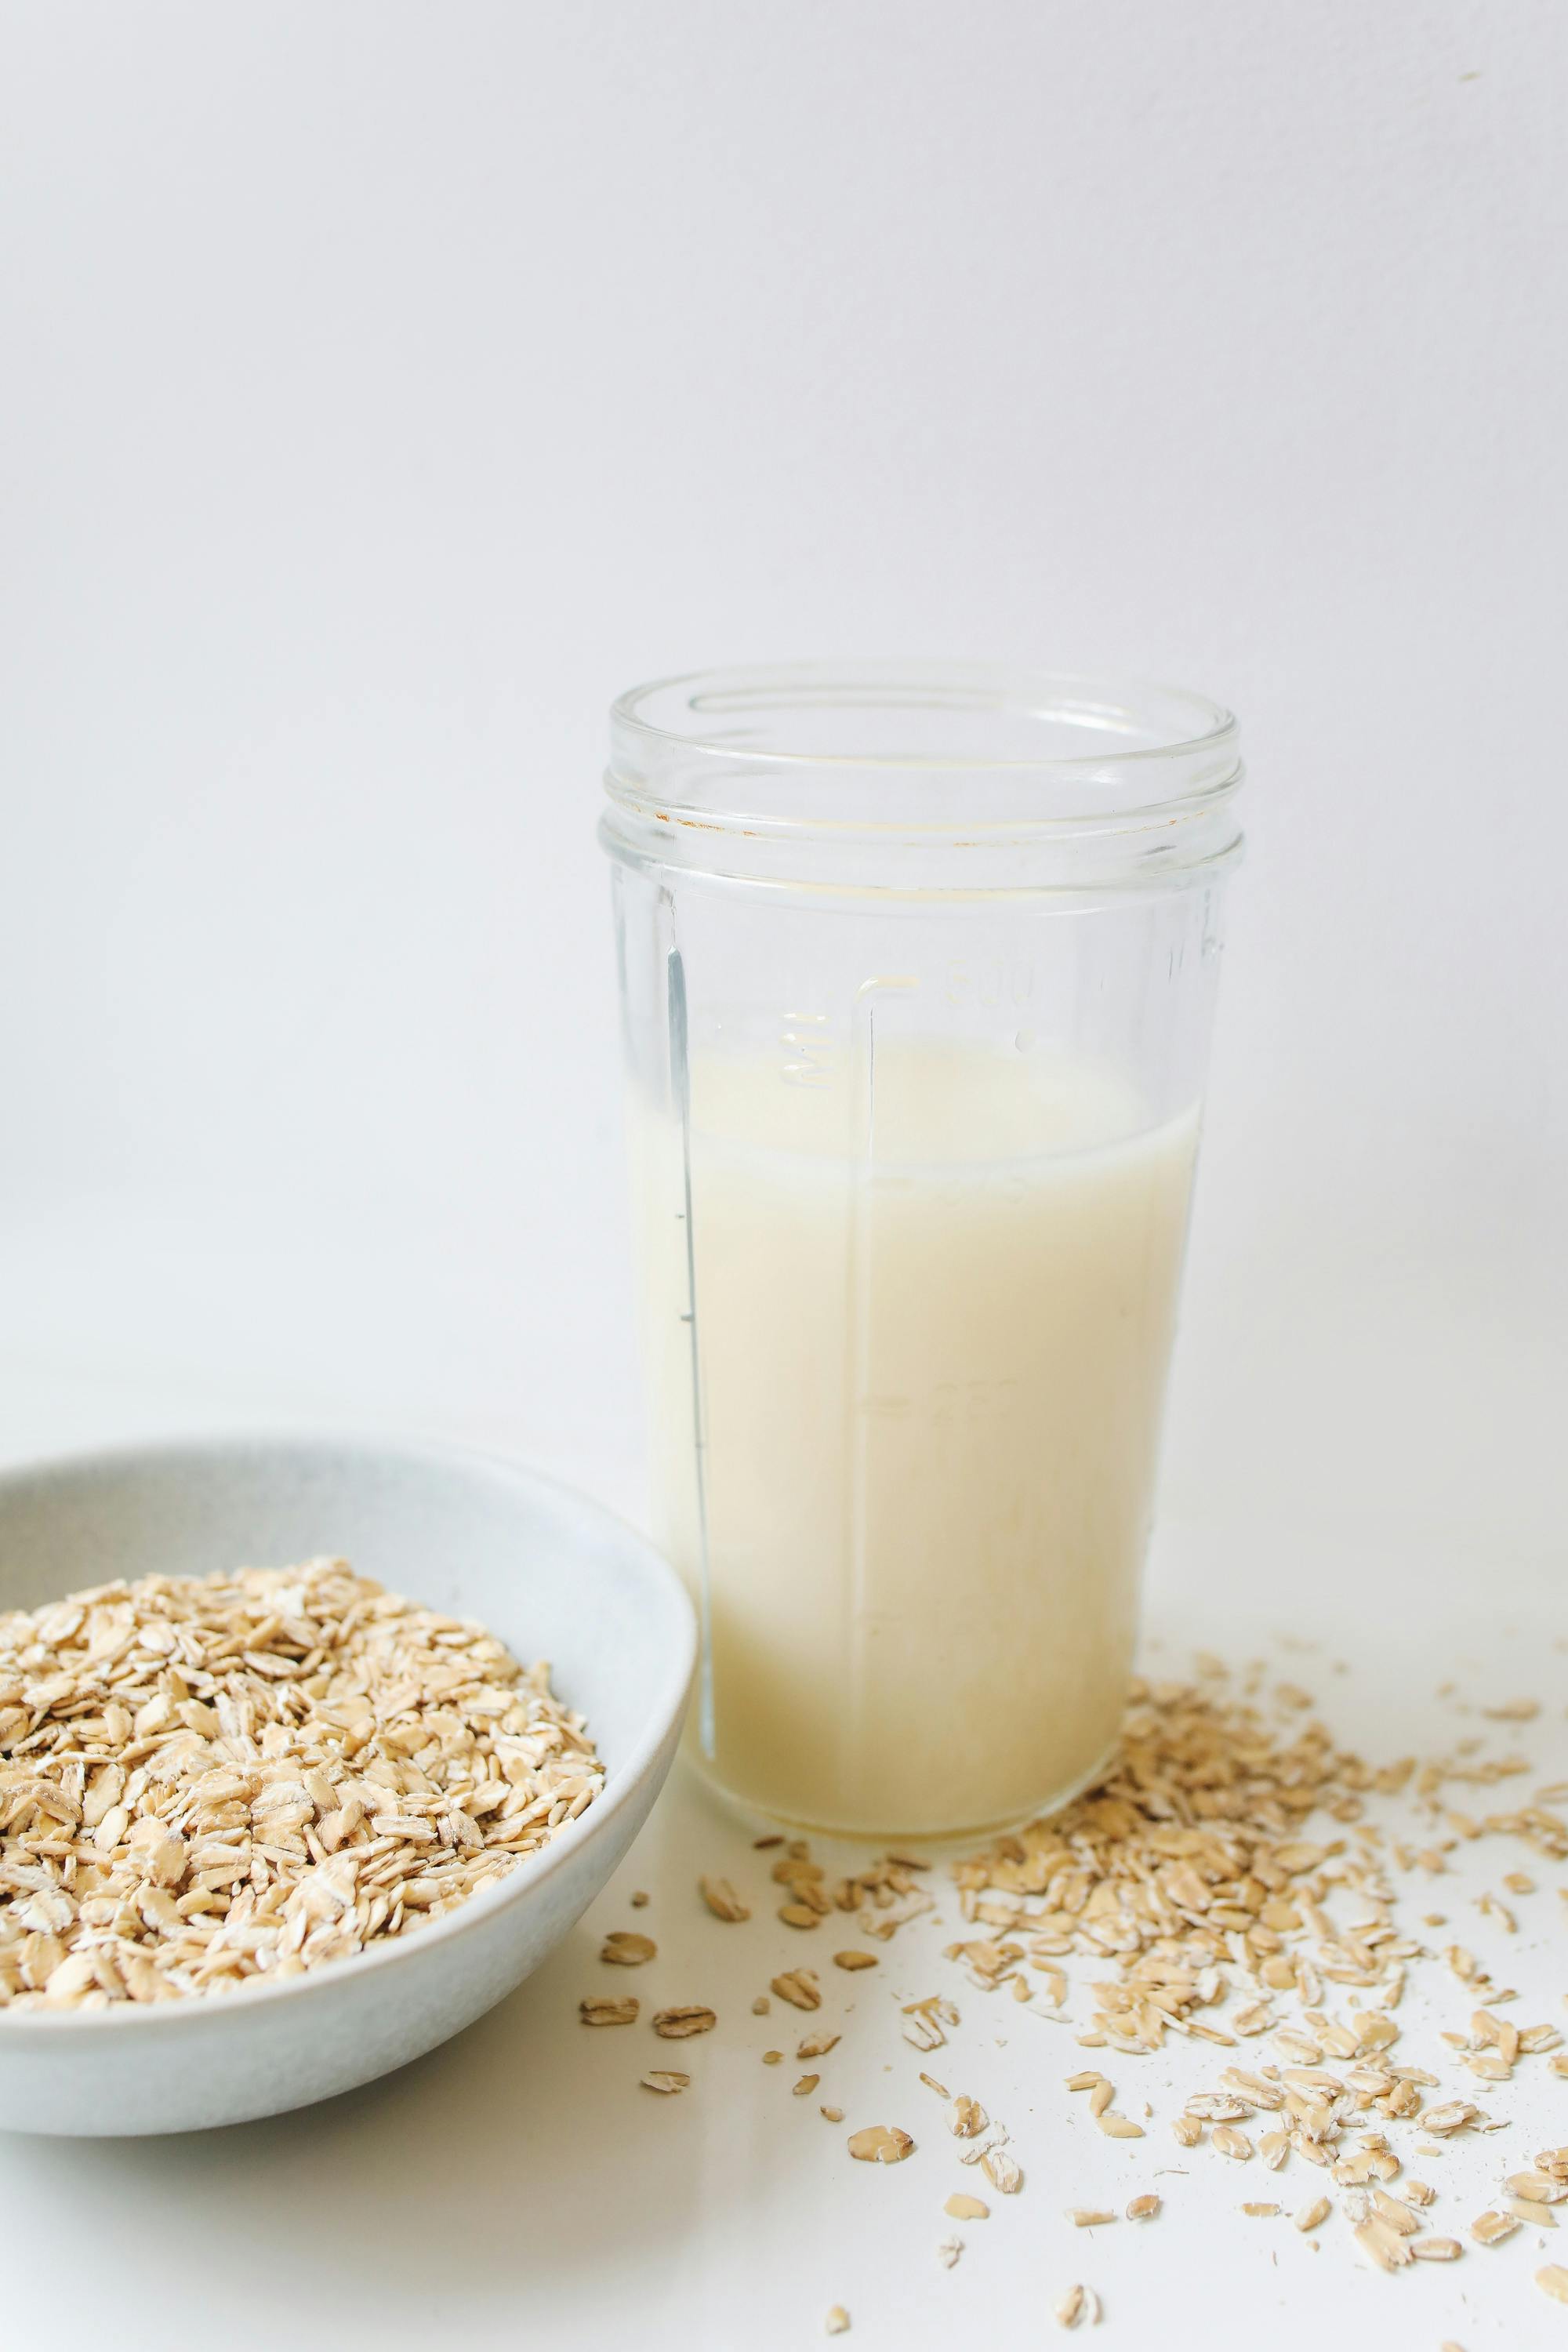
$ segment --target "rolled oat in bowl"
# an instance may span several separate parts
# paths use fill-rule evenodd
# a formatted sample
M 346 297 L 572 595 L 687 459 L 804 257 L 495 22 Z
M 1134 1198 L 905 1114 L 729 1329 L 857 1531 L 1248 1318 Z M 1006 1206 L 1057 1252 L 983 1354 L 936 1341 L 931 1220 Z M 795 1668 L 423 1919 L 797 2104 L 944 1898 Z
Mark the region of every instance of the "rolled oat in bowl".
M 405 1933 L 502 1875 L 594 1801 L 605 1776 L 583 1721 L 552 1696 L 547 1664 L 522 1667 L 485 1627 L 418 1606 L 324 1557 L 294 1568 L 111 1584 L 0 1618 L 0 2011 L 25 2011 L 153 2001 L 298 1973 Z

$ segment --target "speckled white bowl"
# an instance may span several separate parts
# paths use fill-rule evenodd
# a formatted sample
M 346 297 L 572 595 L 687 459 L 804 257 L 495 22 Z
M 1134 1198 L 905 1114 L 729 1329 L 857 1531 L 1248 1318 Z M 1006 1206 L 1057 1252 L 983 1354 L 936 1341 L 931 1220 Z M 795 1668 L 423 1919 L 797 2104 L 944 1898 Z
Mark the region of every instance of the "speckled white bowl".
M 570 1928 L 617 1865 L 649 1811 L 673 1758 L 696 1655 L 692 1610 L 673 1570 L 645 1541 L 595 1506 L 532 1473 L 492 1458 L 401 1444 L 268 1438 L 192 1441 L 66 1459 L 0 1475 L 0 1607 L 33 1606 L 79 1587 L 154 1572 L 190 1574 L 339 1553 L 384 1585 L 452 1613 L 481 1619 L 522 1659 L 549 1658 L 557 1696 L 584 1713 L 607 1771 L 603 1794 L 535 1856 L 451 1913 L 380 1948 L 280 1982 L 148 2007 L 124 2003 L 84 2013 L 0 2013 L 0 2129 L 93 2136 L 171 2132 L 237 2122 L 308 2105 L 391 2071 L 464 2028 L 519 1983 Z

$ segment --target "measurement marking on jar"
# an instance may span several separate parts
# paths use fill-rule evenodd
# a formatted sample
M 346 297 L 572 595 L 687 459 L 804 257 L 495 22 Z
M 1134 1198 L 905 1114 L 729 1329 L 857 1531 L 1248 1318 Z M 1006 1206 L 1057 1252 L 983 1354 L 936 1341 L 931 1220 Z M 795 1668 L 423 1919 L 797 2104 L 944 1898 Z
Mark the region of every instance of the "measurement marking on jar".
M 830 1083 L 831 1071 L 820 1055 L 830 1017 L 826 1013 L 786 1012 L 780 1044 L 796 1057 L 783 1065 L 780 1075 L 784 1082 L 799 1086 L 821 1087 Z

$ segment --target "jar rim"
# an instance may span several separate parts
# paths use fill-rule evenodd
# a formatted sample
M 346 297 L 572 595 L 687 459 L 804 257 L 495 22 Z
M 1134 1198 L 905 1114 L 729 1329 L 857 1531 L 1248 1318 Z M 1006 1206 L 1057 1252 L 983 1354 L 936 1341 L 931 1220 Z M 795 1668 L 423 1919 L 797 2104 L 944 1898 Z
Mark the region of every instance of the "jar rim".
M 1050 887 L 1090 879 L 1148 879 L 1208 866 L 1231 855 L 1241 839 L 1229 804 L 1243 778 L 1237 719 L 1222 704 L 1186 689 L 982 662 L 834 659 L 685 673 L 631 688 L 612 705 L 605 839 L 663 864 L 751 878 L 843 879 L 858 887 Z
M 618 740 L 673 746 L 694 758 L 737 761 L 755 769 L 918 770 L 941 773 L 1070 772 L 1192 758 L 1235 746 L 1238 724 L 1228 708 L 1201 692 L 1135 678 L 984 662 L 902 658 L 858 661 L 840 658 L 742 666 L 672 674 L 626 689 L 611 705 L 612 735 Z M 1158 740 L 1095 745 L 1072 751 L 972 750 L 902 751 L 822 748 L 746 741 L 735 729 L 669 723 L 679 708 L 695 714 L 766 710 L 784 698 L 797 711 L 808 699 L 817 707 L 947 709 L 1075 724 L 1124 736 L 1156 730 Z M 1173 723 L 1178 710 L 1189 715 L 1185 729 Z

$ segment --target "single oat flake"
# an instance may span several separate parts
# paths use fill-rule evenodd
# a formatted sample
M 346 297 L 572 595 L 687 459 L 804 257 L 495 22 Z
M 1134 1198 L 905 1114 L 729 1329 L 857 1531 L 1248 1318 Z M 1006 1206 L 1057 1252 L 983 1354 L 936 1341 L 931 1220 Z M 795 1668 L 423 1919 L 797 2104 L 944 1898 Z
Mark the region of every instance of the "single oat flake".
M 584 2024 L 595 2027 L 616 2026 L 635 2023 L 639 2012 L 639 2004 L 636 1997 L 586 1997 L 579 2002 L 579 2014 Z
M 672 2039 L 689 2038 L 711 2031 L 717 2024 L 717 2016 L 711 2009 L 700 2005 L 670 2007 L 656 2012 L 652 2021 L 655 2032 L 662 2038 Z
M 752 1916 L 749 1908 L 741 1899 L 726 1878 L 703 1875 L 699 1878 L 699 1887 L 703 1900 L 711 1913 L 721 1920 L 733 1923 L 744 1922 Z
M 814 2011 L 820 2007 L 822 1998 L 817 1979 L 814 1971 L 807 1969 L 797 1969 L 781 1974 L 771 1980 L 771 1990 L 775 1995 L 803 2011 Z
M 850 2156 L 857 2160 L 887 2165 L 903 2161 L 912 2151 L 915 2144 L 910 2135 L 898 2127 L 874 2126 L 860 2129 L 850 2136 L 847 2144 Z
M 689 2086 L 690 2077 L 683 2072 L 655 2070 L 645 2074 L 640 2078 L 641 2085 L 654 2092 L 668 2095 L 679 2093 Z
M 644 1965 L 657 1957 L 657 1947 L 651 1939 L 643 1935 L 626 1931 L 612 1931 L 605 1938 L 600 1953 L 601 1960 L 607 1963 L 627 1966 Z
M 1098 2324 L 1100 2315 L 1100 2300 L 1093 2290 L 1081 2284 L 1074 2284 L 1058 2300 L 1055 2307 L 1055 2315 L 1059 2325 L 1065 2328 L 1075 2328 L 1086 2320 L 1091 2326 Z
M 838 2335 L 848 2331 L 851 2324 L 848 2313 L 844 2306 L 837 2305 L 829 2308 L 826 2322 L 826 2332 L 830 2335 Z
M 989 2208 L 981 2199 L 956 2191 L 947 2199 L 943 2209 L 948 2217 L 956 2221 L 976 2221 L 989 2217 Z

